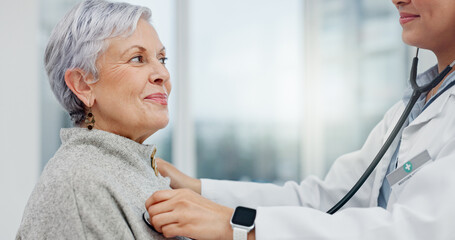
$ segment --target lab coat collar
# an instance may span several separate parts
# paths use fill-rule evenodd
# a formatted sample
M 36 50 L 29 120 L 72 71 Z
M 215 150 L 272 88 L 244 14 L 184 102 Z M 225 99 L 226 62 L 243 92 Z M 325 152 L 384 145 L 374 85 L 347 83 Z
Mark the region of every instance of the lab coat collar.
M 416 81 L 419 86 L 422 86 L 427 84 L 431 82 L 438 74 L 438 66 L 436 65 L 430 68 L 426 71 L 422 73 L 417 75 Z M 407 104 L 412 96 L 413 90 L 411 86 L 409 81 L 408 80 L 407 85 L 402 101 Z
M 429 106 L 422 112 L 421 112 L 425 105 L 426 93 L 421 95 L 416 105 L 411 113 L 414 115 L 411 122 L 408 126 L 413 126 L 428 122 L 430 120 L 435 117 L 440 113 L 441 113 L 447 100 L 450 95 L 455 94 L 453 89 L 449 89 L 448 91 L 440 96 Z M 433 80 L 439 74 L 437 64 L 423 73 L 418 75 L 417 80 L 418 85 L 421 86 L 427 84 Z M 406 104 L 408 103 L 411 97 L 413 90 L 409 83 L 406 90 L 402 101 Z M 442 89 L 451 82 L 455 80 L 455 74 L 451 73 L 444 81 L 440 89 Z

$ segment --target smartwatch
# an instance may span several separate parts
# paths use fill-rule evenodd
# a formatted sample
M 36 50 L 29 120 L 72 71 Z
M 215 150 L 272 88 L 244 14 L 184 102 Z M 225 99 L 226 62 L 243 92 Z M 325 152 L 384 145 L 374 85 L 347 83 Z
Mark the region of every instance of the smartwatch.
M 236 240 L 247 240 L 248 233 L 255 227 L 256 210 L 254 209 L 238 206 L 235 210 L 233 215 L 230 221 L 230 223 L 233 229 L 233 239 Z

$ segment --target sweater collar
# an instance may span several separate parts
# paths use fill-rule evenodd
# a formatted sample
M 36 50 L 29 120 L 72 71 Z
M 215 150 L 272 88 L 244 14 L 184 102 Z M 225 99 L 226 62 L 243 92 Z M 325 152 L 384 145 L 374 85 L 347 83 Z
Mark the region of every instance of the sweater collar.
M 96 129 L 90 130 L 83 128 L 76 127 L 74 128 L 67 128 L 61 129 L 60 133 L 62 142 L 65 145 L 69 144 L 72 145 L 92 145 L 104 150 L 111 154 L 123 157 L 126 159 L 141 159 L 150 163 L 150 157 L 156 145 L 141 144 L 132 140 L 116 134 Z

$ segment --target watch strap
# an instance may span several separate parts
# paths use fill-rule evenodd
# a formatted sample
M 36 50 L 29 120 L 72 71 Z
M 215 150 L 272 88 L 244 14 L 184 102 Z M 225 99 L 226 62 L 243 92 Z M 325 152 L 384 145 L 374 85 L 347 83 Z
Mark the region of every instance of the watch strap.
M 233 227 L 233 240 L 247 240 L 248 235 L 248 231 L 249 230 L 240 228 L 236 227 Z

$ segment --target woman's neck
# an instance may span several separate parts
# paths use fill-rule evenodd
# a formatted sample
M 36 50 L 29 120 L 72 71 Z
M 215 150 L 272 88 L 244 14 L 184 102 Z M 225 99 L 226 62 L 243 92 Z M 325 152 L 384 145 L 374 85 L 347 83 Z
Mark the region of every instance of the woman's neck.
M 439 72 L 441 72 L 449 65 L 455 60 L 455 44 L 452 42 L 448 42 L 450 43 L 444 44 L 444 46 L 437 49 L 432 49 L 433 52 L 436 56 L 438 63 L 438 68 Z
M 440 73 L 449 65 L 455 60 L 455 44 L 452 44 L 450 48 L 440 49 L 442 50 L 437 51 L 433 51 L 435 54 L 437 58 L 438 64 L 438 72 Z M 433 96 L 437 93 L 440 87 L 443 83 L 447 77 L 451 73 L 455 70 L 455 68 L 450 71 L 438 85 L 428 92 L 426 98 L 426 103 Z

